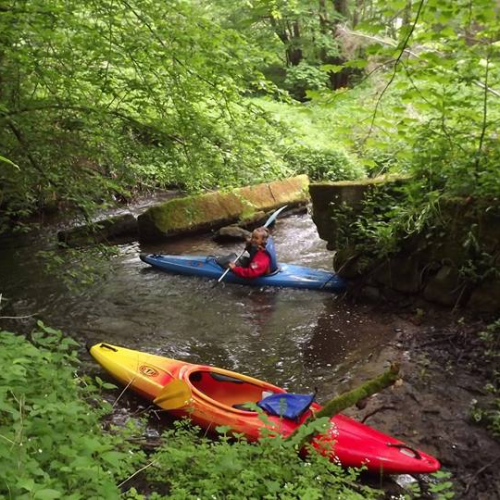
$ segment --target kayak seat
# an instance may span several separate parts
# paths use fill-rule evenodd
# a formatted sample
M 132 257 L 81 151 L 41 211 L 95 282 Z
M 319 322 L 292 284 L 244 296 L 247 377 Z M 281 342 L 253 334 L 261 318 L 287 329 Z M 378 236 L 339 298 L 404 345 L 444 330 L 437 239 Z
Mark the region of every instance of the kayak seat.
M 244 380 L 230 374 L 226 374 L 205 369 L 200 369 L 189 374 L 189 381 L 192 385 L 193 391 L 197 391 L 207 397 L 229 407 L 250 402 L 256 403 L 263 397 L 262 392 L 262 386 L 251 381 Z

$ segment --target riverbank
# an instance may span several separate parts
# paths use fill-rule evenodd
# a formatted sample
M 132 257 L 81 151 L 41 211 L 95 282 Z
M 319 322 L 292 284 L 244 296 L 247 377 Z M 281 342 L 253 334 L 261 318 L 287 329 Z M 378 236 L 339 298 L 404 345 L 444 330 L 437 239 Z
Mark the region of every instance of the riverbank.
M 373 397 L 362 410 L 350 410 L 348 413 L 383 431 L 396 436 L 436 456 L 441 462 L 443 471 L 451 472 L 457 500 L 500 500 L 500 441 L 487 430 L 476 423 L 473 417 L 474 401 L 481 406 L 491 406 L 495 398 L 486 388 L 492 381 L 494 368 L 485 356 L 486 345 L 479 339 L 479 333 L 485 330 L 487 325 L 479 320 L 459 318 L 444 310 L 432 309 L 411 311 L 395 310 L 393 306 L 386 306 L 387 314 L 392 316 L 397 335 L 387 347 L 367 363 L 365 370 L 369 371 L 387 359 L 399 359 L 403 375 L 403 384 L 393 390 L 387 390 Z

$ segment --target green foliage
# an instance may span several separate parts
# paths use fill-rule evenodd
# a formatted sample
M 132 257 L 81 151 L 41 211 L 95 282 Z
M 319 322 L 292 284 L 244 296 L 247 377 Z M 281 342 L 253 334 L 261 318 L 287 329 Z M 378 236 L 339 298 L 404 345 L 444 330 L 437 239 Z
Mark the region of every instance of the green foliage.
M 86 217 L 105 200 L 129 198 L 133 190 L 172 186 L 193 190 L 244 183 L 248 178 L 267 179 L 280 175 L 280 156 L 277 152 L 278 131 L 272 130 L 261 112 L 244 98 L 249 91 L 272 92 L 273 88 L 256 68 L 260 61 L 260 54 L 233 30 L 221 28 L 190 2 L 174 1 L 167 8 L 151 0 L 142 2 L 21 0 L 7 2 L 0 18 L 0 138 L 3 154 L 15 163 L 3 163 L 0 172 L 1 231 L 9 220 L 22 218 L 40 210 L 77 206 Z
M 419 9 L 421 2 L 414 2 L 406 15 L 406 23 L 396 33 L 394 43 L 385 42 L 375 47 L 371 54 L 379 59 L 388 61 L 395 57 L 394 49 L 399 42 L 397 55 L 415 22 L 419 18 L 406 47 L 412 52 L 412 57 L 401 57 L 393 72 L 386 74 L 385 85 L 390 85 L 384 95 L 380 94 L 381 105 L 392 109 L 394 118 L 388 122 L 383 116 L 376 117 L 374 123 L 378 130 L 376 137 L 380 136 L 381 131 L 396 132 L 397 137 L 411 146 L 411 171 L 417 179 L 425 179 L 429 188 L 443 192 L 449 197 L 458 196 L 493 197 L 499 193 L 498 169 L 500 150 L 495 125 L 500 117 L 496 103 L 499 97 L 495 89 L 500 81 L 500 72 L 496 62 L 500 48 L 496 41 L 498 37 L 498 14 L 493 0 L 481 0 L 472 4 L 447 0 L 443 2 L 430 2 L 423 10 Z M 400 7 L 399 2 L 389 2 L 383 6 L 386 11 L 396 13 Z M 400 95 L 399 101 L 390 100 L 393 95 Z M 470 5 L 466 13 L 465 5 Z
M 291 172 L 308 174 L 312 180 L 347 180 L 363 178 L 366 174 L 365 161 L 359 159 L 354 153 L 350 152 L 350 144 L 338 127 L 332 129 L 331 124 L 345 122 L 352 118 L 352 102 L 347 100 L 341 103 L 335 108 L 324 108 L 314 105 L 306 106 L 282 102 L 274 102 L 262 99 L 254 99 L 254 103 L 260 107 L 282 128 L 288 131 L 283 142 L 284 158 Z
M 285 82 L 286 88 L 290 89 L 292 93 L 302 89 L 315 90 L 323 90 L 328 88 L 328 75 L 318 67 L 309 64 L 305 62 L 301 62 L 296 66 L 291 67 L 287 71 Z
M 301 460 L 297 454 L 297 448 L 301 435 L 289 441 L 279 437 L 265 437 L 257 443 L 248 443 L 242 436 L 229 440 L 226 427 L 217 430 L 223 434 L 215 441 L 203 436 L 186 422 L 181 421 L 175 423 L 175 428 L 163 434 L 164 444 L 152 458 L 156 465 L 148 470 L 148 476 L 156 489 L 166 488 L 166 494 L 151 495 L 151 499 L 221 498 L 234 499 L 264 498 L 269 499 L 337 499 L 367 499 L 379 497 L 379 492 L 355 483 L 358 474 L 353 471 L 345 471 L 317 453 L 311 453 L 307 460 Z
M 405 187 L 399 182 L 389 182 L 371 187 L 367 193 L 360 207 L 355 210 L 350 206 L 345 204 L 334 210 L 332 215 L 338 226 L 337 244 L 338 248 L 356 248 L 366 259 L 373 258 L 379 259 L 384 258 L 400 249 L 404 239 L 414 233 L 424 229 L 427 219 L 420 211 L 404 210 L 401 201 L 405 196 Z
M 452 475 L 449 472 L 439 471 L 424 477 L 419 481 L 411 482 L 404 485 L 405 494 L 398 497 L 401 500 L 407 500 L 427 498 L 437 500 L 449 500 L 455 497 L 453 482 L 451 480 Z
M 33 343 L 6 331 L 0 332 L 0 361 L 2 368 L 0 375 L 0 464 L 0 497 L 5 498 L 50 500 L 55 499 L 77 499 L 120 498 L 120 493 L 117 482 L 131 474 L 136 466 L 142 459 L 142 453 L 134 450 L 119 434 L 103 434 L 99 419 L 110 410 L 110 406 L 100 400 L 95 386 L 77 376 L 76 371 L 78 361 L 74 349 L 77 344 L 57 331 L 38 322 L 38 327 L 32 334 Z
M 351 147 L 372 174 L 397 172 L 411 175 L 404 193 L 391 200 L 381 195 L 378 209 L 372 210 L 369 202 L 357 224 L 357 235 L 354 230 L 344 238 L 364 252 L 368 250 L 380 256 L 398 250 L 413 233 L 424 232 L 431 238 L 444 233 L 449 222 L 441 218 L 439 206 L 451 198 L 486 200 L 493 205 L 500 191 L 499 175 L 500 145 L 496 132 L 500 114 L 498 105 L 500 78 L 498 32 L 498 13 L 494 0 L 481 0 L 472 4 L 460 1 L 439 1 L 421 2 L 402 2 L 396 0 L 382 3 L 375 2 L 369 18 L 346 36 L 346 43 L 363 43 L 371 84 L 361 85 L 365 90 L 361 106 L 349 105 L 352 115 L 334 126 L 336 136 L 344 135 L 342 143 Z M 490 275 L 494 256 L 482 249 L 479 242 L 475 250 L 471 244 L 478 231 L 458 235 L 468 255 L 460 270 L 462 278 L 468 281 L 478 281 Z M 359 96 L 359 89 L 347 92 L 309 92 L 314 107 L 336 106 Z M 357 61 L 345 62 L 346 67 Z
M 98 282 L 109 273 L 111 258 L 117 254 L 116 248 L 102 244 L 95 244 L 91 247 L 79 248 L 64 247 L 61 243 L 60 248 L 55 250 L 42 250 L 36 253 L 43 263 L 44 272 L 48 275 L 54 276 L 72 292 L 77 292 Z
M 307 174 L 312 181 L 329 181 L 350 180 L 359 178 L 364 175 L 364 169 L 358 164 L 356 164 L 352 157 L 343 149 L 339 148 L 323 149 L 315 149 L 297 146 L 288 150 L 285 156 L 286 161 L 295 172 Z
M 437 500 L 448 500 L 454 498 L 455 494 L 453 490 L 453 484 L 451 480 L 451 474 L 443 471 L 439 471 L 431 475 L 434 481 L 430 484 L 429 491 L 433 498 Z
M 353 6 L 352 12 L 347 6 L 347 2 L 319 2 L 308 0 L 261 0 L 237 5 L 226 0 L 216 0 L 209 3 L 216 15 L 223 23 L 237 30 L 260 49 L 263 54 L 263 71 L 269 74 L 275 83 L 281 86 L 297 99 L 303 100 L 307 89 L 315 89 L 336 88 L 347 83 L 347 79 L 336 81 L 333 69 L 344 60 L 343 47 L 336 29 L 337 25 L 343 22 L 349 23 L 352 14 L 356 15 L 359 7 Z M 338 66 L 345 74 L 350 74 L 351 70 Z

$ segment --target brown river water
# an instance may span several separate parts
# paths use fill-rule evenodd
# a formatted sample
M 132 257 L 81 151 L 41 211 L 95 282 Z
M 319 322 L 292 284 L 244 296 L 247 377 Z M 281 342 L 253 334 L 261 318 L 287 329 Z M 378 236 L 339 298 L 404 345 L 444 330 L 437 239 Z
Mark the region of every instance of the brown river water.
M 159 245 L 141 245 L 137 243 L 118 246 L 118 253 L 111 261 L 109 270 L 99 282 L 77 292 L 68 291 L 56 276 L 46 276 L 32 246 L 18 249 L 4 249 L 0 254 L 0 290 L 7 305 L 3 315 L 22 316 L 36 313 L 46 324 L 60 329 L 81 343 L 103 341 L 197 363 L 210 364 L 251 375 L 295 391 L 317 390 L 324 399 L 337 393 L 340 384 L 346 384 L 362 370 L 367 360 L 393 338 L 397 330 L 387 316 L 358 306 L 354 307 L 330 292 L 248 287 L 234 284 L 219 284 L 199 278 L 170 275 L 154 269 L 139 260 L 139 253 L 202 254 L 220 255 L 241 249 L 241 243 L 222 245 L 215 243 L 209 235 L 188 237 Z M 294 215 L 280 219 L 272 231 L 280 261 L 330 270 L 333 253 L 326 250 L 326 243 L 319 239 L 314 223 L 308 215 Z M 20 330 L 33 320 L 5 321 L 4 327 Z

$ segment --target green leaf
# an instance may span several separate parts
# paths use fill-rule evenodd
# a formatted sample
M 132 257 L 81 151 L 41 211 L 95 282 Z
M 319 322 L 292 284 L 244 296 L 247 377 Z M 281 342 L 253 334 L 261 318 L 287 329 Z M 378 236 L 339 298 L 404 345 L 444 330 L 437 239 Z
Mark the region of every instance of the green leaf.
M 118 468 L 123 460 L 126 458 L 126 454 L 121 452 L 113 451 L 108 451 L 110 452 L 106 452 L 101 455 L 104 461 L 105 461 L 113 466 Z
M 344 67 L 343 65 L 323 64 L 325 65 L 321 65 L 320 68 L 322 71 L 334 73 L 338 73 L 342 71 Z
M 23 478 L 18 481 L 17 484 L 18 487 L 24 489 L 28 491 L 32 491 L 33 490 L 35 485 L 35 481 L 33 479 L 29 478 Z
M 14 167 L 18 170 L 20 170 L 20 167 L 16 164 L 7 158 L 1 155 L 0 156 L 0 161 L 4 162 Z
M 42 489 L 37 491 L 36 491 L 33 498 L 36 500 L 52 500 L 57 499 L 62 497 L 62 493 L 58 491 L 53 489 Z

